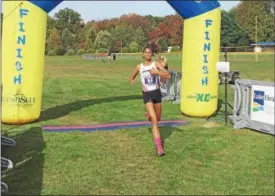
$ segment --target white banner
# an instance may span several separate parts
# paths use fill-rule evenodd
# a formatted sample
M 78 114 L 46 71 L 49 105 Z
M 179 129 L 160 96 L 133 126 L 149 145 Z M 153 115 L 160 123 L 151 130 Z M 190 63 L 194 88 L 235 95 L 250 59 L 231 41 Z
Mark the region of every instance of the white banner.
M 274 87 L 262 86 L 257 85 L 253 85 L 251 91 L 252 89 L 251 102 L 251 111 L 250 109 L 251 116 L 251 120 L 260 122 L 268 124 L 274 125 Z

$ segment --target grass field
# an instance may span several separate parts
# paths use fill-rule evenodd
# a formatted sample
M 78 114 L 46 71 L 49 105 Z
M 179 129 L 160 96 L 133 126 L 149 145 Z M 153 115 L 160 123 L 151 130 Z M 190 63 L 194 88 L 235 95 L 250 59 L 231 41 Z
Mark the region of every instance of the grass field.
M 7 172 L 3 179 L 9 186 L 11 194 L 37 195 L 110 194 L 152 194 L 176 194 L 193 195 L 200 194 L 235 195 L 239 194 L 252 195 L 274 195 L 274 137 L 250 130 L 233 130 L 231 124 L 225 127 L 223 121 L 223 116 L 214 117 L 210 122 L 205 119 L 189 118 L 181 115 L 179 105 L 175 105 L 170 102 L 164 102 L 163 119 L 183 119 L 191 123 L 186 126 L 174 128 L 167 127 L 161 128 L 161 134 L 165 141 L 166 157 L 156 157 L 150 128 L 144 128 L 107 132 L 84 133 L 80 132 L 66 133 L 44 133 L 40 130 L 42 125 L 81 125 L 121 121 L 144 120 L 144 109 L 141 97 L 139 81 L 134 87 L 130 87 L 127 82 L 134 66 L 141 61 L 141 56 L 123 56 L 114 64 L 103 63 L 98 61 L 84 61 L 79 57 L 46 57 L 44 79 L 42 113 L 39 122 L 21 126 L 2 126 L 2 132 L 16 140 L 17 144 L 15 148 L 2 149 L 2 155 L 11 159 L 15 164 L 15 168 Z M 274 55 L 261 55 L 258 62 L 254 62 L 254 55 L 229 55 L 233 70 L 241 70 L 241 78 L 268 81 L 274 81 Z M 181 63 L 178 55 L 168 55 L 170 69 L 181 71 Z M 232 88 L 228 97 L 232 103 L 233 97 Z M 221 87 L 220 99 L 223 98 L 223 87 Z

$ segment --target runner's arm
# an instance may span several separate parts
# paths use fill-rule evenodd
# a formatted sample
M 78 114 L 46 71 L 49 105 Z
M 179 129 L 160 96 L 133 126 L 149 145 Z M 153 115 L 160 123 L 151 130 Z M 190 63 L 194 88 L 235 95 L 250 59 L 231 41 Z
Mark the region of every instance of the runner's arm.
M 158 75 L 166 79 L 170 79 L 171 78 L 171 74 L 158 63 L 156 63 L 156 67 L 161 71 L 155 70 L 157 69 L 152 69 L 151 71 L 151 75 L 152 74 Z
M 134 71 L 130 77 L 129 82 L 132 86 L 135 82 L 135 79 L 139 72 L 140 66 L 141 65 L 137 65 L 135 69 L 134 70 Z

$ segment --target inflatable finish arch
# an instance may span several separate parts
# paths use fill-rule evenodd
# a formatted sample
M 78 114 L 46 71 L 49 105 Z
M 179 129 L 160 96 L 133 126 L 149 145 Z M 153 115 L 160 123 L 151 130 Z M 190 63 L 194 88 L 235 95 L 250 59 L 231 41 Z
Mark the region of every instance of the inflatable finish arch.
M 9 124 L 22 124 L 32 122 L 39 119 L 41 110 L 44 64 L 44 57 L 45 47 L 47 14 L 62 1 L 34 1 L 4 1 L 3 42 L 3 55 L 2 83 L 3 87 L 2 98 L 2 122 Z M 197 117 L 206 117 L 211 115 L 217 109 L 218 91 L 218 74 L 216 70 L 216 63 L 219 57 L 221 12 L 220 5 L 217 1 L 180 1 L 170 0 L 166 1 L 184 18 L 183 54 L 182 67 L 183 76 L 181 94 L 181 112 L 187 115 Z

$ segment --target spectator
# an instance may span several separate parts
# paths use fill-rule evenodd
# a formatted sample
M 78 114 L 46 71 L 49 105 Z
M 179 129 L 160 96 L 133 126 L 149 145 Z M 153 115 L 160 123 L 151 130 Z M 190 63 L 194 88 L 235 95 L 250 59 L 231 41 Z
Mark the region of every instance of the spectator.
M 114 51 L 113 56 L 113 61 L 117 60 L 116 59 L 116 53 Z

